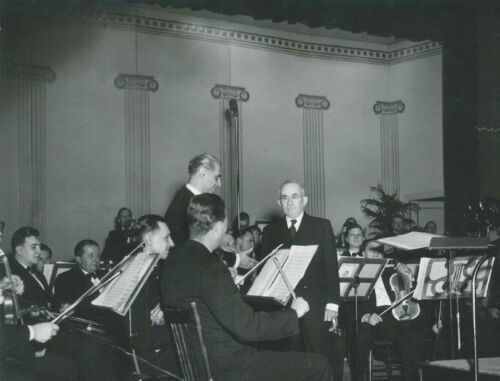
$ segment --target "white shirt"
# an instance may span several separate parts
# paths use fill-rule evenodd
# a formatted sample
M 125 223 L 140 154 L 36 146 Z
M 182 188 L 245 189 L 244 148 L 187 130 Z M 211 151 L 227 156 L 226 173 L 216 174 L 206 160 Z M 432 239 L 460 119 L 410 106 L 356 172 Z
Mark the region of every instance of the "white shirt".
M 187 183 L 185 186 L 186 188 L 192 192 L 195 196 L 198 195 L 202 194 L 202 192 L 197 189 L 193 186 L 191 184 Z
M 94 274 L 92 274 L 91 281 L 94 286 L 100 284 L 99 278 Z M 79 269 L 85 274 L 83 275 L 88 275 L 89 273 L 81 268 Z M 100 290 L 101 292 L 103 291 L 101 290 Z
M 297 232 L 301 224 L 304 214 L 305 213 L 301 213 L 300 215 L 294 218 L 289 218 L 291 217 L 286 216 L 286 223 L 289 230 L 292 225 L 292 219 L 296 220 L 296 222 L 294 226 Z M 333 311 L 338 312 L 339 307 L 337 304 L 333 303 L 328 303 L 325 308 Z
M 286 221 L 288 229 L 292 226 L 292 222 L 293 218 L 295 221 L 296 219 L 295 228 L 297 232 L 299 228 L 304 215 L 304 213 L 303 213 L 298 216 L 299 217 L 291 218 L 287 216 L 286 217 Z
M 374 288 L 376 299 L 376 306 L 378 307 L 383 306 L 387 306 L 391 305 L 391 302 L 388 294 L 382 279 L 383 278 L 379 277 L 376 282 Z

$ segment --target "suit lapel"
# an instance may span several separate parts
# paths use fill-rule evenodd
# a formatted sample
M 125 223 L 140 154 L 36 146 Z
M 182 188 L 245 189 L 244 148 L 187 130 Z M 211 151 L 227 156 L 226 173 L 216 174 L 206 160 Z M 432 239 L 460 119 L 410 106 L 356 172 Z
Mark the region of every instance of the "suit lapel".
M 307 236 L 307 231 L 309 227 L 308 220 L 308 216 L 305 212 L 304 214 L 301 223 L 293 240 L 292 244 L 294 244 L 302 242 L 304 236 Z M 285 221 L 285 227 L 286 225 L 286 219 Z

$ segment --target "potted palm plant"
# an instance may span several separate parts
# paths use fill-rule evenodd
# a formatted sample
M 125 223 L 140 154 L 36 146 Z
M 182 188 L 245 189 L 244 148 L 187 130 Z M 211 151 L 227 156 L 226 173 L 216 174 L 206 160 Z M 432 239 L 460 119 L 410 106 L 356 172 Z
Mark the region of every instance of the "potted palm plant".
M 361 200 L 361 210 L 365 216 L 370 220 L 368 226 L 372 231 L 371 235 L 375 238 L 378 238 L 391 235 L 392 231 L 392 220 L 394 216 L 401 215 L 410 218 L 410 211 L 416 211 L 419 207 L 414 204 L 402 202 L 399 198 L 398 192 L 392 193 L 387 193 L 379 182 L 376 186 L 370 187 L 372 197 Z

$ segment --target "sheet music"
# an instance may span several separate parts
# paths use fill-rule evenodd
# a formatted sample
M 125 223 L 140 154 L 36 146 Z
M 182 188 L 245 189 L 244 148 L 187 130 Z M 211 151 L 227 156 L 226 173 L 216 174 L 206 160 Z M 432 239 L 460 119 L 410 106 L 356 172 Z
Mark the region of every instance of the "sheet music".
M 290 252 L 287 259 L 282 268 L 283 271 L 288 279 L 292 289 L 296 289 L 295 288 L 304 275 L 307 268 L 319 245 L 299 246 L 294 245 L 290 248 Z M 286 302 L 290 296 L 290 292 L 283 278 L 278 274 L 273 282 L 268 289 L 264 292 L 263 296 L 270 296 L 276 298 L 277 300 Z
M 43 274 L 47 282 L 47 284 L 50 284 L 52 273 L 54 266 L 54 264 L 44 264 L 43 270 Z
M 139 281 L 150 271 L 158 259 L 158 254 L 140 253 L 135 255 L 124 268 L 119 276 L 106 286 L 104 290 L 99 297 L 92 301 L 93 305 L 109 308 L 122 315 L 125 314 L 132 301 L 131 299 L 138 286 Z
M 376 241 L 382 244 L 406 250 L 413 250 L 425 248 L 429 247 L 431 239 L 435 237 L 443 237 L 443 236 L 421 232 L 409 232 L 401 235 L 379 239 Z
M 262 269 L 257 277 L 254 281 L 250 289 L 247 293 L 247 295 L 256 296 L 263 296 L 265 291 L 271 284 L 275 279 L 278 274 L 276 266 L 271 258 L 264 265 Z M 277 258 L 282 267 L 288 257 L 290 249 L 280 249 L 272 258 Z
M 464 298 L 470 298 L 472 291 L 472 276 L 474 268 L 482 256 L 465 256 L 451 259 L 451 271 L 449 275 L 447 270 L 448 260 L 445 258 L 421 258 L 419 271 L 414 296 L 418 300 L 436 300 L 448 298 L 450 288 L 454 297 Z M 491 277 L 492 268 L 494 263 L 494 258 L 490 258 L 483 263 L 479 271 L 476 284 L 476 297 L 486 297 L 488 288 Z M 451 288 L 448 284 L 451 278 Z

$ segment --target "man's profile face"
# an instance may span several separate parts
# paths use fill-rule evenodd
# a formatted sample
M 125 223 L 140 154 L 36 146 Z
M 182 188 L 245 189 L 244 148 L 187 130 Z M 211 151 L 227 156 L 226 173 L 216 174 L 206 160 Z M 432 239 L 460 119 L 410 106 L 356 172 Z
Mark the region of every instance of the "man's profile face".
M 98 247 L 94 245 L 85 245 L 82 252 L 81 256 L 76 256 L 76 260 L 81 269 L 89 273 L 93 273 L 97 270 L 99 266 L 100 256 L 100 251 Z
M 50 252 L 46 250 L 41 250 L 39 256 L 39 260 L 44 264 L 50 264 L 52 260 Z
M 168 254 L 170 248 L 174 246 L 173 242 L 170 235 L 170 231 L 167 225 L 162 222 L 158 222 L 159 228 L 152 233 L 151 238 L 151 246 L 153 252 L 159 254 L 161 259 L 167 258 Z
M 235 245 L 236 245 L 234 237 L 230 234 L 229 233 L 225 233 L 223 237 L 222 242 L 221 249 L 227 252 L 234 252 L 235 250 Z
M 16 247 L 16 253 L 24 264 L 28 266 L 34 265 L 38 263 L 39 258 L 40 254 L 40 241 L 38 237 L 34 236 L 31 236 L 26 238 L 23 244 Z
M 219 164 L 215 164 L 214 169 L 209 169 L 204 167 L 200 168 L 200 175 L 203 181 L 202 184 L 204 188 L 200 190 L 203 193 L 215 193 L 220 186 L 221 188 L 221 169 Z
M 254 238 L 252 232 L 248 232 L 243 235 L 243 236 L 238 238 L 237 241 L 237 252 L 241 252 L 254 248 Z
M 298 184 L 290 183 L 282 187 L 280 194 L 280 197 L 278 202 L 285 215 L 290 218 L 295 218 L 301 215 L 303 212 L 307 203 L 308 199 L 303 193 L 301 188 Z

